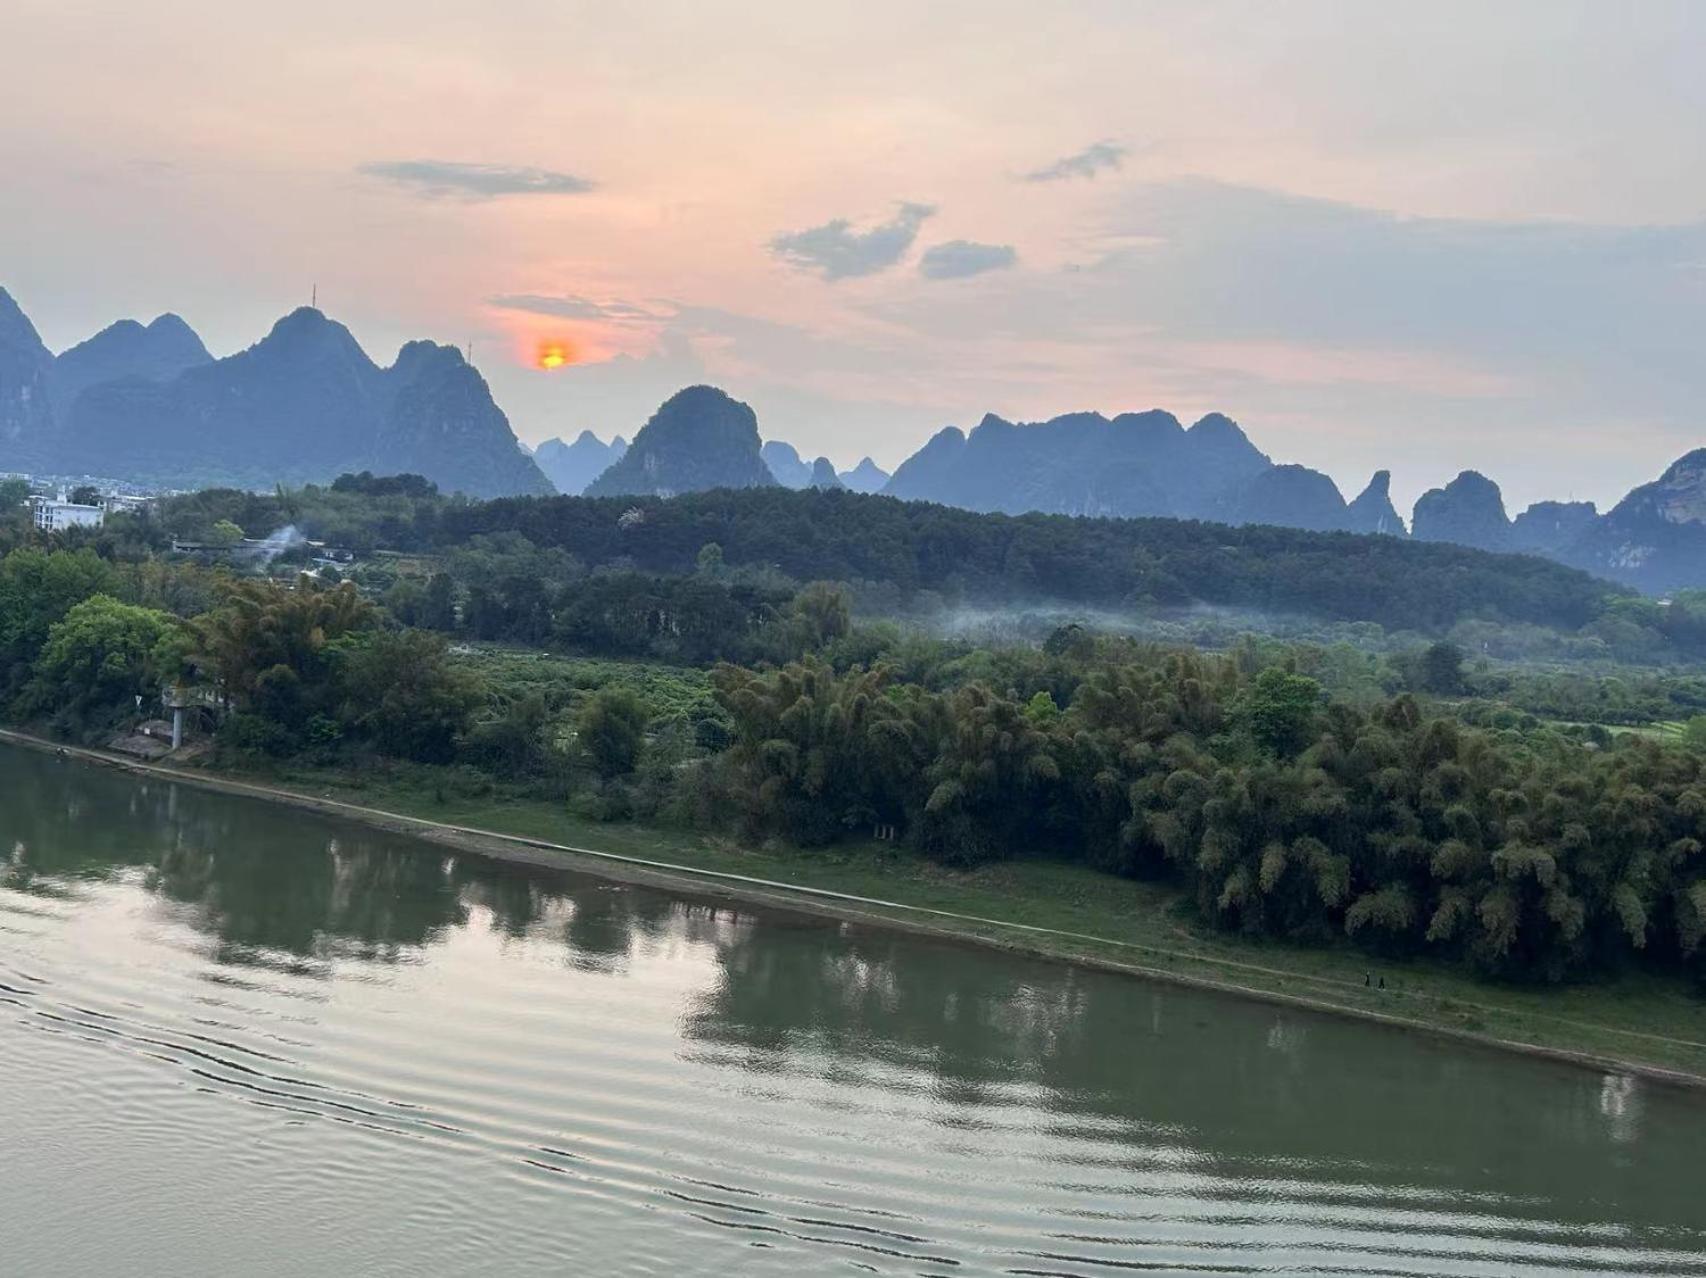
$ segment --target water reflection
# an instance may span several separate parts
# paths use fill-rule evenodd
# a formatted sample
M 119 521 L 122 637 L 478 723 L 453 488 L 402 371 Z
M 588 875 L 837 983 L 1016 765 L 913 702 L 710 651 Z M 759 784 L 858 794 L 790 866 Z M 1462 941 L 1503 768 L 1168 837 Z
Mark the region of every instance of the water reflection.
M 999 1253 L 1005 1272 L 1112 1272 L 1133 1267 L 1428 1272 L 1533 1269 L 1700 1272 L 1701 1216 L 1693 1174 L 1706 1118 L 1695 1098 L 1650 1091 L 1634 1080 L 1483 1053 L 1361 1025 L 825 921 L 514 867 L 299 813 L 9 752 L 0 755 L 8 802 L 0 806 L 0 908 L 16 914 L 144 907 L 200 947 L 197 981 L 217 980 L 230 994 L 193 996 L 206 1010 L 202 1041 L 173 1037 L 169 1054 L 200 1079 L 301 1118 L 328 1117 L 378 1133 L 514 1150 L 516 1163 L 610 1203 L 674 1201 L 705 1227 L 858 1253 L 869 1263 L 954 1266 Z M 431 978 L 344 1016 L 296 1011 L 294 1029 L 266 1001 L 318 989 L 322 999 L 417 967 Z M 75 1033 L 166 1051 L 160 1034 L 127 1021 L 120 1011 L 71 1017 Z M 457 1034 L 408 1025 L 402 1051 L 375 1028 L 385 1016 L 458 1021 Z M 263 1020 L 273 1048 L 253 1045 Z

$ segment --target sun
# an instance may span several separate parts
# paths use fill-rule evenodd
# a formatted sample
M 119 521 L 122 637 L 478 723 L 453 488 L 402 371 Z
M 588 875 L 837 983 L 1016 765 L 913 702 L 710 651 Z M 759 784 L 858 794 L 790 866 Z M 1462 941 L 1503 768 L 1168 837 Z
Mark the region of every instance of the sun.
M 536 355 L 536 364 L 538 368 L 548 371 L 560 368 L 573 361 L 572 351 L 566 343 L 559 341 L 546 341 L 540 343 Z

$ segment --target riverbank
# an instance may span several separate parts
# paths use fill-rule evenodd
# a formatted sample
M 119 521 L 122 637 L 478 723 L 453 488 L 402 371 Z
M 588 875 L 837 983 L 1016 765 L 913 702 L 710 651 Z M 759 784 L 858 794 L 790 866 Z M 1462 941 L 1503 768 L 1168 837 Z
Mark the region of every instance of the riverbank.
M 361 777 L 300 767 L 260 776 L 161 765 L 0 729 L 0 741 L 222 792 L 286 803 L 501 859 L 634 881 L 1066 960 L 1153 979 L 1376 1021 L 1464 1041 L 1672 1083 L 1706 1087 L 1706 1004 L 1679 982 L 1633 974 L 1588 986 L 1536 990 L 1488 985 L 1452 970 L 1425 963 L 1378 963 L 1350 948 L 1312 948 L 1241 941 L 1194 927 L 1171 890 L 1048 862 L 1017 862 L 954 873 L 883 843 L 808 850 L 775 845 L 753 848 L 676 831 L 576 820 L 557 804 L 496 794 L 460 797 L 407 777 Z

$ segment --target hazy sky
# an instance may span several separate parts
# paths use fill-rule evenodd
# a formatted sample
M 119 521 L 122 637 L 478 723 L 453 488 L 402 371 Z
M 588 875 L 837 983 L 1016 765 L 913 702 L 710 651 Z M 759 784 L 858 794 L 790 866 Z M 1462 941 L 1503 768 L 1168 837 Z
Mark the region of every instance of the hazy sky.
M 1546 495 L 1612 500 L 1706 438 L 1706 11 L 1695 0 L 1346 3 L 813 3 L 299 0 L 284 4 L 0 0 L 0 278 L 58 350 L 117 318 L 177 310 L 220 355 L 246 346 L 311 292 L 384 364 L 413 335 L 467 344 L 522 438 L 634 431 L 664 396 L 690 381 L 712 380 L 755 406 L 763 432 L 848 465 L 867 452 L 891 467 L 942 424 L 972 426 L 986 410 L 1023 421 L 1083 408 L 1229 412 L 1270 455 L 1326 469 L 1351 497 L 1378 465 L 1392 468 L 1399 505 L 1467 466 L 1498 479 L 1513 510 Z M 540 371 L 540 343 L 565 343 L 578 362 Z

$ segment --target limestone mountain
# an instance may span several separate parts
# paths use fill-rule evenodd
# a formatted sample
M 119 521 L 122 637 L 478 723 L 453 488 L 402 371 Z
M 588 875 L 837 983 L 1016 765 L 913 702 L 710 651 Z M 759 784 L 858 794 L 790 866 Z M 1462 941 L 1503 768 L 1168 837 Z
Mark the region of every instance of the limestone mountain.
M 475 497 L 551 494 L 553 488 L 533 459 L 519 449 L 506 417 L 493 401 L 487 383 L 454 346 L 416 340 L 404 346 L 393 366 L 382 373 L 390 399 L 373 444 L 374 465 L 385 473 L 420 474 L 446 491 L 459 491 Z
M 1512 526 L 1512 547 L 1521 551 L 1556 556 L 1564 553 L 1598 523 L 1600 516 L 1593 502 L 1573 502 L 1541 501 L 1533 504 L 1514 519 Z
M 794 446 L 781 440 L 766 440 L 761 447 L 761 456 L 777 483 L 787 488 L 798 490 L 811 486 L 812 470 L 811 464 L 803 460 Z
M 860 493 L 873 493 L 881 491 L 890 479 L 890 474 L 877 466 L 871 458 L 867 455 L 852 470 L 840 472 L 840 478 L 847 489 Z
M 1347 527 L 1347 506 L 1336 486 L 1328 476 L 1300 465 L 1288 464 L 1272 466 L 1256 474 L 1224 495 L 1214 513 L 1224 522 L 1234 524 L 1264 524 L 1299 528 L 1315 531 L 1340 531 Z
M 1558 557 L 1571 564 L 1628 583 L 1651 593 L 1668 593 L 1679 589 L 1706 587 L 1706 449 L 1696 449 L 1674 462 L 1657 480 L 1632 490 L 1621 502 L 1594 523 Z
M 883 491 L 890 496 L 933 501 L 984 511 L 1058 513 L 1088 515 L 1170 515 L 1207 519 L 1223 506 L 1223 497 L 1272 465 L 1229 418 L 1213 413 L 1186 430 L 1172 414 L 1154 410 L 1107 418 L 1098 413 L 1069 414 L 1040 423 L 1016 424 L 990 414 L 968 436 L 952 426 L 940 432 L 898 468 Z
M 452 348 L 425 342 L 409 343 L 389 370 L 375 366 L 347 329 L 312 308 L 301 308 L 279 320 L 263 340 L 233 356 L 194 365 L 161 382 L 132 377 L 89 384 L 76 395 L 56 433 L 55 464 L 65 469 L 170 484 L 218 482 L 250 487 L 326 481 L 345 471 L 420 472 L 442 489 L 480 497 L 549 493 L 550 486 L 531 458 L 522 452 L 482 377 Z
M 1444 487 L 1429 490 L 1418 499 L 1412 516 L 1412 534 L 1418 540 L 1445 541 L 1491 551 L 1503 551 L 1513 549 L 1511 527 L 1498 485 L 1476 471 L 1464 471 Z
M 558 492 L 567 495 L 579 495 L 600 475 L 627 452 L 628 443 L 620 434 L 606 444 L 589 430 L 583 430 L 572 443 L 566 445 L 560 437 L 546 440 L 535 450 L 534 459 Z
M 44 453 L 52 448 L 55 426 L 49 391 L 53 359 L 30 320 L 4 289 L 0 287 L 0 471 L 23 468 L 36 464 Z
M 815 489 L 826 490 L 840 490 L 846 488 L 827 457 L 819 456 L 811 465 L 808 486 Z
M 1387 534 L 1403 537 L 1407 535 L 1406 528 L 1390 497 L 1390 471 L 1382 470 L 1376 472 L 1363 492 L 1348 505 L 1345 527 L 1352 532 Z
M 56 413 L 68 419 L 77 398 L 91 385 L 135 378 L 150 382 L 166 382 L 188 369 L 211 363 L 213 359 L 197 334 L 182 318 L 167 312 L 145 325 L 131 319 L 120 320 L 79 344 L 60 353 L 54 361 L 50 385 Z
M 777 481 L 763 459 L 756 418 L 751 408 L 714 387 L 699 385 L 680 390 L 658 409 L 639 432 L 626 453 L 585 490 L 588 496 L 643 494 L 662 496 L 719 488 L 773 487 Z

